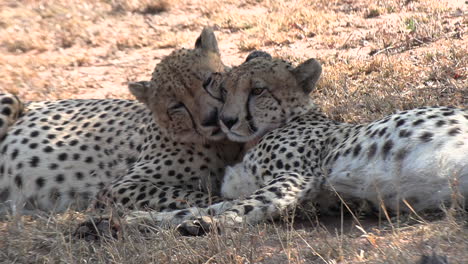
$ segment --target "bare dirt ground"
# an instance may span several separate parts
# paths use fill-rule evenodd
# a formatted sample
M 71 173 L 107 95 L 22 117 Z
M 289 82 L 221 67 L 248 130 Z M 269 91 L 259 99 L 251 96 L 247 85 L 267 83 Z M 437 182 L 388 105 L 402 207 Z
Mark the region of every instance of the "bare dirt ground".
M 131 98 L 126 87 L 127 81 L 149 79 L 154 66 L 175 48 L 191 47 L 203 26 L 213 26 L 224 61 L 228 65 L 240 64 L 251 50 L 262 49 L 296 63 L 312 57 L 318 58 L 324 66 L 324 74 L 313 96 L 326 113 L 334 118 L 351 122 L 366 122 L 399 110 L 426 105 L 448 105 L 468 107 L 468 3 L 463 0 L 369 0 L 317 1 L 295 0 L 286 1 L 264 0 L 207 0 L 199 1 L 177 0 L 42 0 L 0 0 L 0 92 L 14 92 L 24 100 L 50 100 L 68 98 Z M 143 235 L 128 229 L 120 239 L 98 242 L 75 241 L 70 235 L 77 223 L 86 216 L 75 212 L 50 216 L 11 218 L 0 223 L 0 263 L 390 263 L 416 263 L 423 255 L 446 255 L 450 263 L 468 263 L 468 229 L 465 215 L 459 216 L 450 209 L 443 215 L 405 216 L 392 219 L 312 218 L 263 224 L 220 235 L 214 234 L 201 238 L 183 238 L 171 229 Z

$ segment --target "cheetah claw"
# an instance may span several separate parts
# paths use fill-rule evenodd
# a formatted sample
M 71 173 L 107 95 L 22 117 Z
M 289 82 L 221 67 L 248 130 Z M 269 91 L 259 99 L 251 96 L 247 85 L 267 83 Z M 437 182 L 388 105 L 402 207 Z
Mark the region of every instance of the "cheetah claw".
M 114 239 L 118 238 L 118 234 L 121 229 L 120 225 L 116 221 L 109 217 L 98 217 L 100 218 L 95 217 L 88 220 L 84 222 L 79 224 L 79 225 L 75 230 L 73 236 L 88 241 L 96 241 L 103 238 L 108 239 Z
M 181 235 L 186 236 L 202 236 L 214 231 L 218 232 L 219 234 L 221 231 L 220 226 L 218 225 L 216 220 L 211 217 L 207 216 L 203 216 L 198 218 L 194 220 L 189 220 L 185 221 L 177 227 L 177 230 Z

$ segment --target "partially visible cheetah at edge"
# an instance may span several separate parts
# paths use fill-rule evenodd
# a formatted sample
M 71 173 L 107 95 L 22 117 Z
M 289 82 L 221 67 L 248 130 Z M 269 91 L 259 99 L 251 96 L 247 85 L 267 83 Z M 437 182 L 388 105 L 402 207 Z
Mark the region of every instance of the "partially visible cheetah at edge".
M 0 143 L 6 135 L 8 130 L 16 121 L 23 113 L 24 109 L 24 105 L 23 104 L 16 95 L 10 94 L 0 94 Z

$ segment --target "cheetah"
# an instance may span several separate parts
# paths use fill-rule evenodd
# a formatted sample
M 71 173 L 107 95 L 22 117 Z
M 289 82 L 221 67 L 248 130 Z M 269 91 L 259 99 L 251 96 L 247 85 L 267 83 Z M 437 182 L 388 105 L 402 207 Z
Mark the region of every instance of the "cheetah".
M 16 95 L 12 94 L 0 94 L 0 142 L 6 135 L 8 130 L 16 121 L 22 114 L 24 110 L 23 104 Z
M 247 152 L 242 162 L 226 169 L 221 191 L 222 197 L 234 199 L 205 208 L 190 208 L 167 213 L 135 212 L 126 218 L 127 222 L 134 223 L 144 220 L 163 223 L 180 224 L 179 228 L 184 234 L 199 235 L 216 226 L 237 226 L 242 223 L 252 224 L 278 216 L 281 212 L 301 203 L 317 200 L 335 193 L 344 198 L 368 200 L 376 209 L 382 206 L 389 212 L 417 212 L 428 209 L 438 209 L 442 204 L 451 202 L 454 194 L 461 195 L 459 201 L 462 205 L 467 202 L 468 192 L 468 110 L 449 107 L 424 107 L 400 112 L 367 124 L 351 124 L 339 122 L 326 117 L 313 102 L 310 95 L 322 73 L 321 65 L 314 59 L 309 59 L 295 68 L 285 61 L 260 56 L 233 69 L 225 74 L 219 88 L 224 104 L 219 115 L 221 127 L 229 139 L 239 142 L 255 141 L 259 138 L 258 144 Z
M 221 60 L 216 37 L 211 29 L 205 27 L 195 44 L 195 48 L 176 50 L 166 57 L 155 67 L 151 81 L 134 82 L 129 84 L 129 91 L 139 100 L 103 99 L 79 99 L 25 103 L 25 113 L 9 127 L 4 139 L 0 143 L 0 202 L 1 212 L 35 213 L 39 211 L 60 212 L 70 208 L 81 210 L 87 208 L 91 201 L 99 200 L 118 204 L 125 209 L 148 208 L 161 211 L 184 208 L 188 206 L 204 206 L 219 201 L 220 182 L 226 165 L 233 164 L 243 144 L 228 142 L 218 124 L 218 112 L 222 102 L 207 89 L 207 80 L 211 73 L 224 71 L 226 67 Z M 8 105 L 10 100 L 3 98 L 0 107 Z M 96 202 L 96 206 L 103 204 Z

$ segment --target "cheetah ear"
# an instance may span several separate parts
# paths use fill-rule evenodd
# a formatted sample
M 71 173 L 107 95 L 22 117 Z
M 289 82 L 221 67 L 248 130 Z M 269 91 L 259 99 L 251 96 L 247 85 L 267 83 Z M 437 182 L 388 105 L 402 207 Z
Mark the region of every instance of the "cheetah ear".
M 147 96 L 151 86 L 151 83 L 148 81 L 140 81 L 136 82 L 130 82 L 128 83 L 128 87 L 130 91 L 136 98 L 139 101 L 146 104 L 147 102 L 148 96 Z
M 316 84 L 320 77 L 322 71 L 322 67 L 318 61 L 314 59 L 309 59 L 298 66 L 292 71 L 293 75 L 294 75 L 299 86 L 303 89 L 304 93 L 308 94 L 314 89 Z
M 195 46 L 196 49 L 200 49 L 205 52 L 209 52 L 208 51 L 212 52 L 219 53 L 218 44 L 214 33 L 212 29 L 208 27 L 205 27 L 196 41 Z
M 251 52 L 247 57 L 245 61 L 246 62 L 247 62 L 253 59 L 261 57 L 267 59 L 271 60 L 272 58 L 272 56 L 268 53 L 264 51 L 258 50 L 254 50 L 256 51 Z

